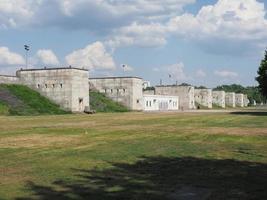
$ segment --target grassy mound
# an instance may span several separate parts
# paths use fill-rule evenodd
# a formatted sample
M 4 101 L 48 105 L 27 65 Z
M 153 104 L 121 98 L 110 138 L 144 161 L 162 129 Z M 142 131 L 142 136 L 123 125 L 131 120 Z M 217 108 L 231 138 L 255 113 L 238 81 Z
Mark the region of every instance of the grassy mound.
M 97 112 L 125 112 L 129 111 L 126 107 L 118 103 L 111 100 L 111 99 L 107 97 L 103 94 L 99 92 L 94 91 L 90 91 L 90 107 L 91 109 L 96 111 Z
M 69 112 L 64 111 L 57 105 L 53 103 L 48 99 L 47 98 L 42 96 L 37 92 L 25 86 L 19 85 L 12 85 L 0 84 L 0 114 L 11 115 L 30 115 L 53 114 L 65 114 Z

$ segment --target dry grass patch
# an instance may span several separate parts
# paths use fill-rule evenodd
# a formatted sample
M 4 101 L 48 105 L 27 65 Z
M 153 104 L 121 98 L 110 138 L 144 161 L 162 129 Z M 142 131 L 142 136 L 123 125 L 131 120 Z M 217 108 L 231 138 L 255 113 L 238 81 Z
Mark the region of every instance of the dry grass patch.
M 80 136 L 59 136 L 39 135 L 24 135 L 26 136 L 20 135 L 22 136 L 10 137 L 5 137 L 1 138 L 0 143 L 0 148 L 30 148 L 49 147 L 53 147 L 57 146 L 58 147 L 65 146 L 69 144 L 75 144 L 79 143 L 80 139 Z

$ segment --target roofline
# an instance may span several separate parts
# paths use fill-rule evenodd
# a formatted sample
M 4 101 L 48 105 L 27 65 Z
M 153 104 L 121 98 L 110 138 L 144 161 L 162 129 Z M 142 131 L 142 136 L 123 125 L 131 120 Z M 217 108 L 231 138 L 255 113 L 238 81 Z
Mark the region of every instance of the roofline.
M 38 71 L 53 70 L 60 70 L 73 69 L 77 70 L 86 71 L 88 72 L 90 70 L 82 68 L 70 67 L 58 67 L 56 68 L 38 68 L 30 69 L 26 69 L 20 68 L 22 69 L 18 70 L 18 72 L 21 71 Z
M 89 80 L 98 79 L 119 79 L 130 78 L 134 78 L 143 80 L 143 78 L 132 76 L 127 76 L 123 77 L 92 77 L 94 78 L 89 77 Z
M 0 75 L 2 77 L 6 77 L 15 78 L 19 78 L 17 76 L 7 75 Z

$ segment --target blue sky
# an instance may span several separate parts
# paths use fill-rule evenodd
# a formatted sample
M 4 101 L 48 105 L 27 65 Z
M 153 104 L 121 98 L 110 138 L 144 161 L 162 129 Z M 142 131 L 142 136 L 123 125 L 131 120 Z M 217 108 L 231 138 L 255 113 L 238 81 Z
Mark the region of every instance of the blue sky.
M 266 0 L 137 0 L 4 0 L 0 0 L 0 74 L 14 74 L 17 69 L 25 66 L 25 53 L 23 47 L 24 43 L 30 45 L 29 60 L 30 67 L 57 67 L 71 65 L 77 67 L 84 67 L 90 69 L 90 76 L 106 76 L 127 75 L 139 76 L 157 85 L 161 78 L 165 84 L 186 82 L 195 85 L 202 85 L 213 87 L 218 85 L 236 83 L 244 85 L 257 85 L 254 79 L 260 61 L 267 46 L 267 33 Z M 121 66 L 122 64 L 128 65 L 124 71 Z

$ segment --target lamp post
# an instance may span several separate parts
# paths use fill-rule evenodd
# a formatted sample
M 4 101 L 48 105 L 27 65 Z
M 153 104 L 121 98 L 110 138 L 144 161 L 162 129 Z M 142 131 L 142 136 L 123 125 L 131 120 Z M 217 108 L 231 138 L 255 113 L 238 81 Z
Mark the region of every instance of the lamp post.
M 28 53 L 30 49 L 30 46 L 26 45 L 24 45 L 25 53 L 26 66 L 26 70 L 28 67 Z

